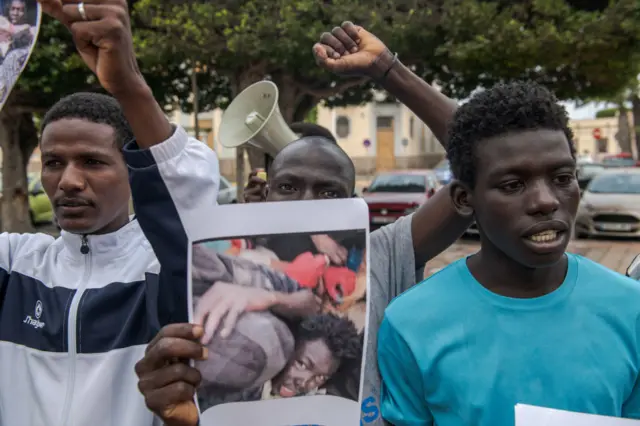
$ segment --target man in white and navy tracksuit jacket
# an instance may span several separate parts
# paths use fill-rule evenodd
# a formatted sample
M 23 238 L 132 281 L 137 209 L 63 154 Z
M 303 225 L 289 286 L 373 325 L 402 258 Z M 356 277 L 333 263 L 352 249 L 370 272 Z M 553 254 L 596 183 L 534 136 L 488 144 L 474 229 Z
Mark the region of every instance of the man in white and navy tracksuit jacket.
M 164 324 L 188 321 L 187 288 L 187 234 L 183 227 L 184 211 L 215 205 L 219 183 L 218 162 L 214 152 L 204 144 L 189 137 L 179 126 L 170 139 L 147 150 L 137 150 L 134 141 L 124 152 L 129 171 L 137 218 L 112 234 L 83 237 L 65 232 L 58 239 L 42 234 L 0 234 L 0 426 L 7 426 L 147 426 L 161 423 L 146 407 L 142 395 L 138 392 L 134 364 L 143 357 L 146 346 Z M 159 259 L 169 267 L 161 269 Z

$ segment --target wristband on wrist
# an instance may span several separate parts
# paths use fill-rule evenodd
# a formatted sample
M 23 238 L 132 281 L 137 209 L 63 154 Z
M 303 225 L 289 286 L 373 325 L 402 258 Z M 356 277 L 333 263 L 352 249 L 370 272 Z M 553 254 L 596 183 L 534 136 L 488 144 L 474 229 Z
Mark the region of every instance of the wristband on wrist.
M 370 77 L 378 82 L 383 82 L 392 69 L 398 62 L 398 57 L 397 53 L 393 53 L 387 49 L 375 59 L 371 66 L 370 71 Z

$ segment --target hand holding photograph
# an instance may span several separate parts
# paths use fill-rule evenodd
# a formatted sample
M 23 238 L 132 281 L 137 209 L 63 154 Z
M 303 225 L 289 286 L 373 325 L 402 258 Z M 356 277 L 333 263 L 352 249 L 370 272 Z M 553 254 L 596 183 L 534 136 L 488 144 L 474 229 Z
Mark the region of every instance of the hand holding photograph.
M 368 271 L 367 265 L 368 209 L 361 199 L 283 203 L 263 203 L 221 206 L 203 214 L 197 222 L 207 224 L 190 243 L 190 304 L 192 322 L 202 324 L 205 330 L 202 342 L 209 350 L 208 360 L 195 362 L 202 375 L 202 383 L 196 394 L 203 425 L 242 426 L 253 424 L 264 426 L 307 425 L 340 426 L 359 423 L 361 378 L 367 311 Z

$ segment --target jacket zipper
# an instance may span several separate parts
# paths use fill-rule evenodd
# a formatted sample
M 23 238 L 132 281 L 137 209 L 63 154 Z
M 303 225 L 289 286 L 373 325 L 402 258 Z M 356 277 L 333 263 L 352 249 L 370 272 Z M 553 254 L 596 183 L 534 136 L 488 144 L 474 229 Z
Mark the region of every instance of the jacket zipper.
M 69 426 L 73 423 L 68 418 L 70 414 L 73 398 L 75 385 L 77 348 L 77 316 L 79 305 L 86 287 L 88 280 L 91 275 L 91 253 L 87 235 L 83 235 L 80 251 L 84 256 L 84 272 L 81 281 L 77 284 L 77 289 L 72 299 L 69 311 L 67 333 L 69 366 L 67 379 L 69 380 L 62 412 L 61 426 Z

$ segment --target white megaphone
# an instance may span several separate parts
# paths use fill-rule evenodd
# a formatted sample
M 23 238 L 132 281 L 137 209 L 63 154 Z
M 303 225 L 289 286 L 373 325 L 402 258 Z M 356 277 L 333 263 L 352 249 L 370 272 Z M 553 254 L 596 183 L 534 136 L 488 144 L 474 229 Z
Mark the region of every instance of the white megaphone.
M 219 143 L 228 148 L 236 148 L 247 143 L 252 146 L 262 149 L 274 158 L 286 145 L 298 139 L 297 135 L 289 128 L 282 116 L 278 107 L 278 88 L 273 82 L 264 80 L 256 83 L 248 87 L 235 98 L 223 114 L 218 135 Z

